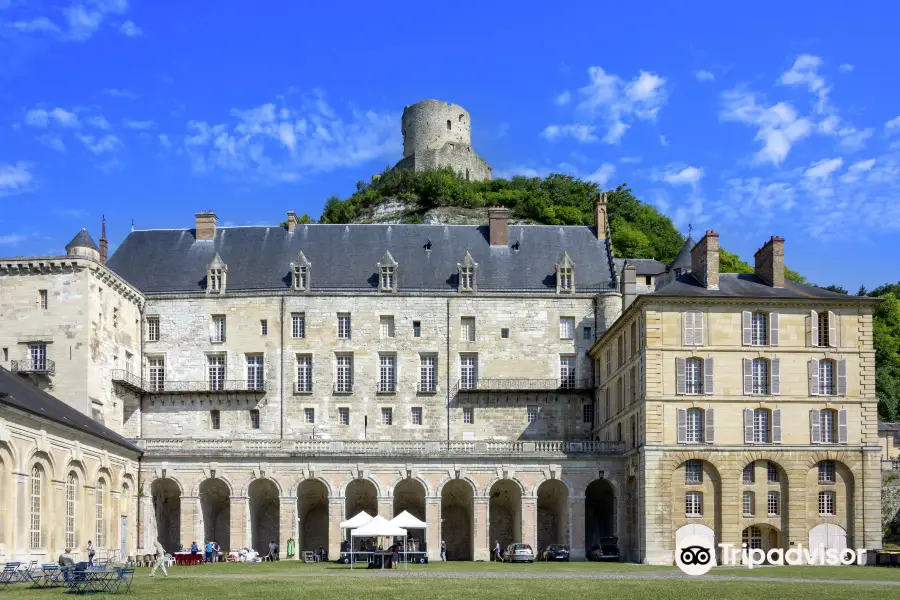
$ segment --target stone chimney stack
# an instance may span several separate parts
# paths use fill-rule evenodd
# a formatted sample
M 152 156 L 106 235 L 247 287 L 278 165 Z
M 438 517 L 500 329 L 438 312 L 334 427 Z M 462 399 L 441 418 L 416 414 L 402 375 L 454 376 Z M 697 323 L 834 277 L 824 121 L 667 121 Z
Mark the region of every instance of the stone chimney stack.
M 773 287 L 784 287 L 785 277 L 784 254 L 784 238 L 777 236 L 772 236 L 755 254 L 755 274 L 760 278 Z
M 195 213 L 196 222 L 195 229 L 195 240 L 210 240 L 214 239 L 217 225 L 217 217 L 214 212 L 210 211 Z
M 719 288 L 719 234 L 713 230 L 707 230 L 703 238 L 691 249 L 691 271 L 693 275 L 706 289 L 715 290 Z
M 494 207 L 489 209 L 489 234 L 491 246 L 508 246 L 509 238 L 509 229 L 508 224 L 509 214 L 510 210 L 502 207 Z
M 99 240 L 99 246 L 100 262 L 105 265 L 107 261 L 108 249 L 108 242 L 106 238 L 106 224 L 105 215 L 103 215 L 102 222 L 101 232 L 101 236 Z
M 597 196 L 594 209 L 595 224 L 597 231 L 597 236 L 598 240 L 606 240 L 607 220 L 607 194 L 603 192 Z
M 622 310 L 623 312 L 634 302 L 636 295 L 636 267 L 632 264 L 626 263 L 622 270 L 621 277 Z
M 296 213 L 293 211 L 288 211 L 287 216 L 288 216 L 287 221 L 287 231 L 293 233 L 297 222 Z

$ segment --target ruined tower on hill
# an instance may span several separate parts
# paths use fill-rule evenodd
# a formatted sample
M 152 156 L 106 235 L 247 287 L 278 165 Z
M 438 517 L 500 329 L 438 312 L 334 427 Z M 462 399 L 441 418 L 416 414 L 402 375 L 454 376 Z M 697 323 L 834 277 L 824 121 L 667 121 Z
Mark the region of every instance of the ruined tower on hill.
M 425 100 L 404 108 L 402 119 L 402 131 L 404 142 L 404 155 L 394 168 L 420 171 L 450 167 L 467 180 L 478 181 L 492 178 L 491 167 L 473 151 L 471 144 L 471 121 L 468 112 L 460 106 L 437 100 Z

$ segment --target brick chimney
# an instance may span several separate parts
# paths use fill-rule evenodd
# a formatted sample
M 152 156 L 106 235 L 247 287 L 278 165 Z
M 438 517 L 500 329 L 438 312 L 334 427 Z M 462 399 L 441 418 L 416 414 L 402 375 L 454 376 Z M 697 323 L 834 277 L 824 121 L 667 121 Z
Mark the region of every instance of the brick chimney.
M 294 232 L 297 221 L 296 214 L 294 211 L 288 211 L 287 216 L 287 232 Z
M 691 250 L 691 273 L 706 289 L 715 290 L 719 288 L 719 234 L 713 230 L 707 230 L 703 238 Z
M 636 267 L 632 264 L 626 263 L 621 272 L 621 277 L 622 311 L 626 310 L 633 302 L 636 296 Z
M 217 223 L 217 218 L 214 212 L 210 211 L 195 213 L 196 222 L 195 229 L 195 240 L 210 240 L 214 239 Z
M 107 261 L 108 249 L 108 242 L 106 238 L 106 225 L 105 214 L 102 219 L 101 236 L 99 240 L 99 246 L 100 262 L 105 265 Z
M 607 194 L 603 192 L 596 197 L 594 210 L 595 224 L 597 231 L 597 236 L 598 240 L 605 240 L 607 231 Z
M 509 209 L 501 207 L 494 207 L 489 209 L 489 224 L 490 246 L 507 246 L 509 239 L 509 229 L 508 227 Z
M 760 278 L 773 287 L 784 287 L 785 277 L 784 254 L 784 238 L 777 236 L 772 236 L 755 254 L 755 274 Z

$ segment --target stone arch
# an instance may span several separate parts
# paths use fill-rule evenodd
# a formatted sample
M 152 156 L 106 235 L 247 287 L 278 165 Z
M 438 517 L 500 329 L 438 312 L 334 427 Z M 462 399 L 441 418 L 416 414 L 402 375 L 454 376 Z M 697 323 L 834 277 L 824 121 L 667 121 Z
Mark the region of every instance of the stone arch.
M 181 548 L 181 512 L 182 486 L 176 478 L 168 477 L 164 478 L 155 478 L 150 484 L 150 491 L 156 524 L 156 538 L 167 552 L 175 552 Z
M 706 459 L 711 455 L 700 452 L 682 452 L 677 455 L 682 460 L 672 469 L 669 484 L 673 509 L 672 530 L 678 530 L 685 526 L 703 526 L 711 530 L 717 540 L 722 538 L 722 481 L 721 472 L 714 462 Z M 701 493 L 701 515 L 687 515 L 685 508 L 687 493 Z M 701 479 L 700 483 L 687 480 L 687 465 L 689 461 L 701 461 Z
M 457 479 L 449 479 L 440 486 L 441 502 L 441 539 L 446 543 L 448 560 L 473 560 L 474 554 L 474 499 L 477 487 L 467 477 Z
M 570 495 L 568 487 L 558 479 L 546 479 L 537 488 L 537 547 L 535 551 L 539 553 L 551 544 L 562 544 L 570 546 L 572 542 L 569 538 L 569 512 L 568 507 Z
M 259 481 L 268 481 L 272 483 L 277 491 L 279 496 L 285 495 L 284 492 L 284 488 L 278 478 L 271 476 L 268 474 L 264 477 L 254 477 L 247 482 L 241 487 L 239 496 L 246 497 L 250 495 L 250 489 L 253 485 L 255 483 Z
M 573 498 L 577 495 L 575 489 L 570 481 L 563 477 L 553 478 L 555 477 L 547 477 L 545 473 L 542 479 L 537 482 L 537 483 L 527 490 L 526 497 L 537 497 L 539 488 L 548 481 L 558 481 L 564 485 L 567 489 L 567 493 L 570 498 Z
M 455 481 L 464 481 L 470 487 L 473 498 L 478 494 L 478 485 L 472 478 L 467 475 L 462 475 L 459 477 L 446 477 L 441 480 L 436 487 L 436 494 L 441 495 L 445 487 Z
M 378 480 L 369 476 L 364 477 L 355 477 L 341 483 L 340 490 L 340 496 L 345 497 L 347 496 L 347 491 L 354 482 L 361 481 L 365 481 L 371 484 L 374 488 L 376 497 L 380 497 L 384 495 L 380 484 Z M 354 516 L 349 514 L 348 518 Z
M 329 545 L 329 500 L 330 490 L 328 485 L 324 480 L 316 478 L 302 480 L 297 486 L 298 526 L 298 540 L 297 551 L 316 551 L 320 546 L 327 549 Z
M 36 463 L 40 463 L 45 472 L 45 475 L 49 481 L 57 478 L 58 469 L 56 461 L 51 453 L 36 449 L 36 447 L 31 449 L 27 456 L 24 472 L 30 474 L 32 466 Z
M 394 517 L 405 511 L 422 521 L 426 521 L 426 501 L 428 489 L 421 479 L 412 477 L 397 481 L 392 488 L 393 503 L 392 508 Z M 426 551 L 425 540 L 425 529 L 408 529 L 408 535 L 414 551 Z
M 589 554 L 592 548 L 601 545 L 602 538 L 617 535 L 616 523 L 617 519 L 616 513 L 617 497 L 615 484 L 609 479 L 599 478 L 590 482 L 585 489 L 584 498 L 585 513 L 584 544 L 585 551 Z
M 363 510 L 372 516 L 378 515 L 378 505 L 379 489 L 374 481 L 368 478 L 358 478 L 349 482 L 344 489 L 345 509 L 345 519 L 350 519 Z
M 151 487 L 158 482 L 162 481 L 167 482 L 172 485 L 174 485 L 180 495 L 184 495 L 184 485 L 177 476 L 167 473 L 165 477 L 155 476 L 147 482 Z
M 785 457 L 776 453 L 760 451 L 746 453 L 742 458 L 741 471 L 734 476 L 740 490 L 738 500 L 743 504 L 744 492 L 753 491 L 754 511 L 751 516 L 744 515 L 741 507 L 742 520 L 741 524 L 742 532 L 752 526 L 757 526 L 763 532 L 766 550 L 772 547 L 787 549 L 787 538 L 781 533 L 789 530 L 790 517 L 789 510 L 792 473 L 778 461 Z M 770 515 L 768 497 L 771 492 L 778 492 L 778 513 Z M 753 482 L 748 484 L 745 480 L 744 473 L 752 464 Z M 773 481 L 769 474 L 769 465 L 775 468 L 777 481 Z M 771 546 L 772 542 L 777 542 L 779 546 Z
M 280 501 L 281 491 L 275 480 L 268 478 L 256 478 L 247 487 L 247 493 L 249 501 L 251 536 L 252 548 L 264 556 L 268 553 L 268 544 L 272 541 L 280 545 Z
M 230 508 L 231 502 L 231 487 L 222 479 L 217 477 L 205 479 L 197 485 L 197 492 L 195 496 L 199 498 L 203 528 L 203 539 L 198 541 L 200 546 L 209 541 L 216 541 L 222 550 L 226 551 L 231 549 L 231 512 Z
M 832 524 L 842 528 L 846 535 L 848 543 L 855 544 L 855 532 L 854 523 L 856 478 L 850 464 L 840 459 L 846 457 L 844 452 L 816 452 L 809 460 L 810 466 L 805 477 L 806 495 L 807 530 L 811 532 L 819 524 Z M 825 515 L 820 511 L 819 500 L 820 493 L 832 494 L 833 499 L 834 515 Z M 828 460 L 834 467 L 832 481 L 820 480 L 819 465 Z
M 208 476 L 196 480 L 191 490 L 191 497 L 199 497 L 201 492 L 200 489 L 205 482 L 211 479 L 215 479 L 221 482 L 227 490 L 229 497 L 235 496 L 235 487 L 230 478 L 223 474 L 217 472 L 215 477 Z M 242 489 L 242 493 L 246 494 L 246 489 Z
M 496 476 L 486 484 L 482 491 L 482 496 L 489 496 L 492 488 L 500 481 L 508 481 L 515 485 L 520 495 L 524 497 L 527 491 L 523 483 L 513 476 L 509 477 L 504 477 Z
M 426 496 L 430 496 L 430 487 L 427 481 L 419 475 L 412 473 L 408 476 L 401 475 L 395 478 L 388 483 L 388 489 L 386 490 L 389 495 L 393 496 L 395 490 L 398 485 L 403 482 L 409 480 L 415 481 L 422 485 Z
M 496 479 L 486 490 L 489 501 L 489 528 L 488 551 L 493 550 L 498 541 L 502 551 L 511 543 L 522 541 L 522 499 L 523 485 L 514 479 Z

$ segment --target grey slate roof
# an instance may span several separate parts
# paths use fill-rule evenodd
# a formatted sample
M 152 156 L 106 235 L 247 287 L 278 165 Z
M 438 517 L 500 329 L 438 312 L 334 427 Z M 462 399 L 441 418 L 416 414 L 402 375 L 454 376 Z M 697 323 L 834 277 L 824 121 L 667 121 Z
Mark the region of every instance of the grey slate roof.
M 666 270 L 666 265 L 660 261 L 653 259 L 631 259 L 633 258 L 624 259 L 616 258 L 614 261 L 617 273 L 620 273 L 626 261 L 629 264 L 636 266 L 636 275 L 641 276 L 663 274 Z
M 123 437 L 53 396 L 35 386 L 26 380 L 0 366 L 0 403 L 34 414 L 60 424 L 86 433 L 136 452 L 143 453 L 140 449 Z
M 64 247 L 67 251 L 73 247 L 85 247 L 97 250 L 99 249 L 92 238 L 85 228 L 84 228 Z
M 611 276 L 606 242 L 598 240 L 592 227 L 568 226 L 510 225 L 508 246 L 490 247 L 488 226 L 400 225 L 372 224 L 333 225 L 298 225 L 293 234 L 281 227 L 234 227 L 217 229 L 213 240 L 196 241 L 194 229 L 137 231 L 130 233 L 107 263 L 110 268 L 144 293 L 188 292 L 204 290 L 207 267 L 217 252 L 228 268 L 227 291 L 246 290 L 285 289 L 290 286 L 290 264 L 301 250 L 311 264 L 311 290 L 377 291 L 377 263 L 388 251 L 399 264 L 397 271 L 398 291 L 456 291 L 458 276 L 457 266 L 469 251 L 477 265 L 477 284 L 479 291 L 513 291 L 556 292 L 555 264 L 566 251 L 574 264 L 576 291 L 610 290 Z
M 799 299 L 832 299 L 848 301 L 878 301 L 874 299 L 840 294 L 821 288 L 786 280 L 783 288 L 772 287 L 754 274 L 720 273 L 719 290 L 706 290 L 692 274 L 682 275 L 667 285 L 645 295 L 665 297 L 729 297 Z
M 691 250 L 697 244 L 690 235 L 685 241 L 677 256 L 673 261 L 670 266 L 673 270 L 677 268 L 686 269 L 690 269 L 692 264 L 691 255 Z

